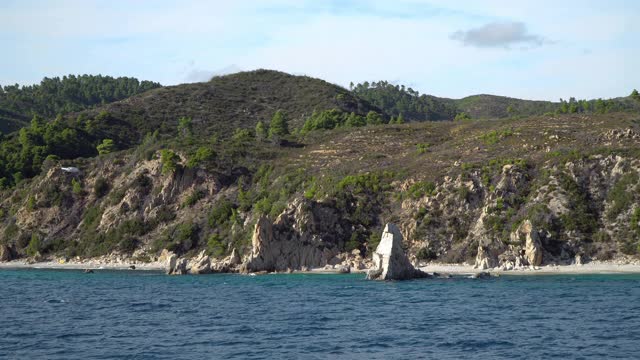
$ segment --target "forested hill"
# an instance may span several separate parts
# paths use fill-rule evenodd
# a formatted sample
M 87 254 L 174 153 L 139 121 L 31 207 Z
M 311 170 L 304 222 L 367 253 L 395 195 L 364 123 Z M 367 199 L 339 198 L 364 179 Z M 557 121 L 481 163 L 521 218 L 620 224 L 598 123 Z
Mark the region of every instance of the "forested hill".
M 353 93 L 363 99 L 382 109 L 389 114 L 395 116 L 401 115 L 407 121 L 450 120 L 459 115 L 476 119 L 483 118 L 501 118 L 519 116 L 531 116 L 549 113 L 567 114 L 572 113 L 597 113 L 601 114 L 615 111 L 640 110 L 640 104 L 634 95 L 612 99 L 578 100 L 572 97 L 567 100 L 562 99 L 558 102 L 525 100 L 501 96 L 483 94 L 470 96 L 460 99 L 441 98 L 423 94 L 403 85 L 392 84 L 386 81 L 366 82 L 350 86 Z
M 162 87 L 129 97 L 125 99 L 78 112 L 73 112 L 57 118 L 36 116 L 21 120 L 26 122 L 18 132 L 0 137 L 0 188 L 9 187 L 40 173 L 43 163 L 47 160 L 69 159 L 94 157 L 100 153 L 129 149 L 138 145 L 146 136 L 154 133 L 163 137 L 173 138 L 180 133 L 189 132 L 194 143 L 214 138 L 227 139 L 237 135 L 250 134 L 259 122 L 267 125 L 279 109 L 285 116 L 292 131 L 302 128 L 309 118 L 322 120 L 322 124 L 309 124 L 307 131 L 317 127 L 327 128 L 325 120 L 332 120 L 334 115 L 341 119 L 349 114 L 357 126 L 369 114 L 368 124 L 389 122 L 383 111 L 352 95 L 348 90 L 322 80 L 303 76 L 295 76 L 276 71 L 258 70 L 213 78 L 208 82 Z M 121 96 L 127 92 L 111 85 L 93 89 L 103 89 L 105 94 L 117 94 Z M 129 92 L 141 91 L 143 85 L 149 88 L 158 84 L 138 83 L 134 78 Z M 63 104 L 53 102 L 48 108 L 42 102 L 42 110 L 64 109 Z M 93 103 L 101 101 L 99 95 L 94 98 L 87 96 Z M 69 102 L 69 109 L 83 102 Z M 43 93 L 66 94 L 53 91 Z M 12 117 L 16 113 L 6 112 Z M 34 100 L 32 104 L 41 104 Z
M 59 114 L 63 114 L 83 110 L 98 105 L 114 102 L 162 86 L 158 83 L 147 81 L 140 81 L 136 78 L 126 77 L 113 78 L 109 76 L 93 75 L 71 75 L 62 77 L 45 78 L 38 84 L 29 86 L 9 85 L 0 87 L 0 132 L 7 133 L 16 130 L 28 124 L 34 114 L 47 118 L 52 118 Z
M 384 110 L 391 115 L 398 116 L 401 114 L 408 121 L 450 120 L 454 118 L 459 111 L 450 99 L 437 98 L 437 97 L 421 94 L 411 88 L 407 88 L 403 85 L 395 85 L 386 81 L 370 82 L 365 82 L 354 86 L 350 86 L 353 93 L 358 96 L 370 102 L 374 105 Z

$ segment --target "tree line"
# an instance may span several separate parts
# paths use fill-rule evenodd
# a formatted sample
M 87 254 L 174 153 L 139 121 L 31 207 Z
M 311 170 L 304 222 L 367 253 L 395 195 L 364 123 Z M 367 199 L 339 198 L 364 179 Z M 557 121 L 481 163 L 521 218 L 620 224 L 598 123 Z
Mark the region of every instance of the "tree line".
M 162 86 L 158 83 L 149 81 L 140 81 L 136 78 L 126 77 L 115 78 L 110 76 L 94 75 L 69 75 L 61 78 L 57 77 L 49 78 L 45 77 L 39 84 L 26 86 L 14 85 L 0 86 L 0 109 L 31 118 L 34 114 L 47 118 L 52 118 L 59 114 L 80 111 L 90 107 L 120 100 Z

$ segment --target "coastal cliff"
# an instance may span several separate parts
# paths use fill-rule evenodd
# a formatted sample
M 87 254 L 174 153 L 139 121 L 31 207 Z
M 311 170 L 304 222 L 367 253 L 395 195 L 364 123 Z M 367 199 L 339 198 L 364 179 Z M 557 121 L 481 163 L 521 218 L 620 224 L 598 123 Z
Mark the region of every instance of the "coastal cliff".
M 636 113 L 546 115 L 500 119 L 431 122 L 389 123 L 384 114 L 375 116 L 375 108 L 340 88 L 313 81 L 324 97 L 315 113 L 304 113 L 299 98 L 280 103 L 284 109 L 265 119 L 266 110 L 257 105 L 252 117 L 244 113 L 241 127 L 220 133 L 197 107 L 187 109 L 192 118 L 158 122 L 158 130 L 144 135 L 138 144 L 128 145 L 91 157 L 70 159 L 46 158 L 39 173 L 2 190 L 0 198 L 0 262 L 23 258 L 32 261 L 108 258 L 144 263 L 175 256 L 174 273 L 289 271 L 313 268 L 365 270 L 370 267 L 385 224 L 396 223 L 403 238 L 402 244 L 412 264 L 440 263 L 473 264 L 479 269 L 499 268 L 504 270 L 638 257 L 640 232 L 640 124 Z M 186 88 L 175 87 L 104 107 L 113 113 L 92 117 L 97 111 L 88 111 L 79 117 L 89 123 L 107 118 L 114 123 L 136 124 L 141 118 L 158 119 L 161 112 L 155 108 L 147 114 L 145 104 L 162 105 L 161 98 Z M 269 92 L 262 88 L 272 82 L 254 82 L 244 86 L 237 77 L 203 89 L 214 91 L 223 85 L 267 102 Z M 197 105 L 204 95 L 200 90 L 187 93 L 185 103 Z M 278 74 L 278 79 L 293 86 L 302 80 Z M 257 72 L 245 75 L 258 78 L 274 74 Z M 318 127 L 335 119 L 335 128 Z M 43 125 L 34 124 L 33 132 L 42 131 Z M 296 115 L 286 121 L 286 113 Z

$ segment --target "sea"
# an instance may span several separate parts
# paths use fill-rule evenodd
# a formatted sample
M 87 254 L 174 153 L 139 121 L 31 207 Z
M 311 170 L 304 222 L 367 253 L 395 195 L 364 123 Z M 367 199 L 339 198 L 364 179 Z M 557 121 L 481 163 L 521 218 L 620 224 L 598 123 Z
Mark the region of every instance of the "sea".
M 502 276 L 485 279 L 454 278 L 380 282 L 366 281 L 364 275 L 290 274 L 251 276 L 232 274 L 169 276 L 153 271 L 96 271 L 90 275 L 76 270 L 0 270 L 0 359 L 605 359 L 640 359 L 640 275 L 564 275 Z

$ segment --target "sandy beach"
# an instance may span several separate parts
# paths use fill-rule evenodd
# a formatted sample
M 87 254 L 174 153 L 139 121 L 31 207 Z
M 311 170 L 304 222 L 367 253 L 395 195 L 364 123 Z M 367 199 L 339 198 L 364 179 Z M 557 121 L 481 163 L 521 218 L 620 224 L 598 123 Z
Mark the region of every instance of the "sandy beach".
M 147 270 L 164 271 L 166 267 L 165 264 L 159 262 L 143 263 L 135 262 L 137 263 L 107 263 L 90 260 L 83 262 L 76 262 L 72 261 L 66 262 L 52 261 L 48 261 L 32 263 L 21 260 L 13 260 L 15 261 L 4 262 L 0 262 L 0 269 L 58 269 L 81 270 L 87 269 L 98 270 L 102 269 L 107 270 L 133 270 L 132 266 L 134 266 L 136 270 Z
M 440 273 L 457 274 L 470 274 L 482 272 L 486 272 L 497 273 L 503 275 L 538 275 L 561 274 L 603 274 L 626 273 L 640 273 L 640 264 L 634 263 L 623 263 L 615 261 L 595 261 L 580 265 L 546 265 L 537 267 L 534 269 L 527 268 L 512 270 L 501 270 L 498 268 L 482 270 L 478 269 L 474 269 L 472 265 L 454 264 L 430 264 L 426 266 L 420 267 L 421 270 L 430 273 L 436 272 Z

